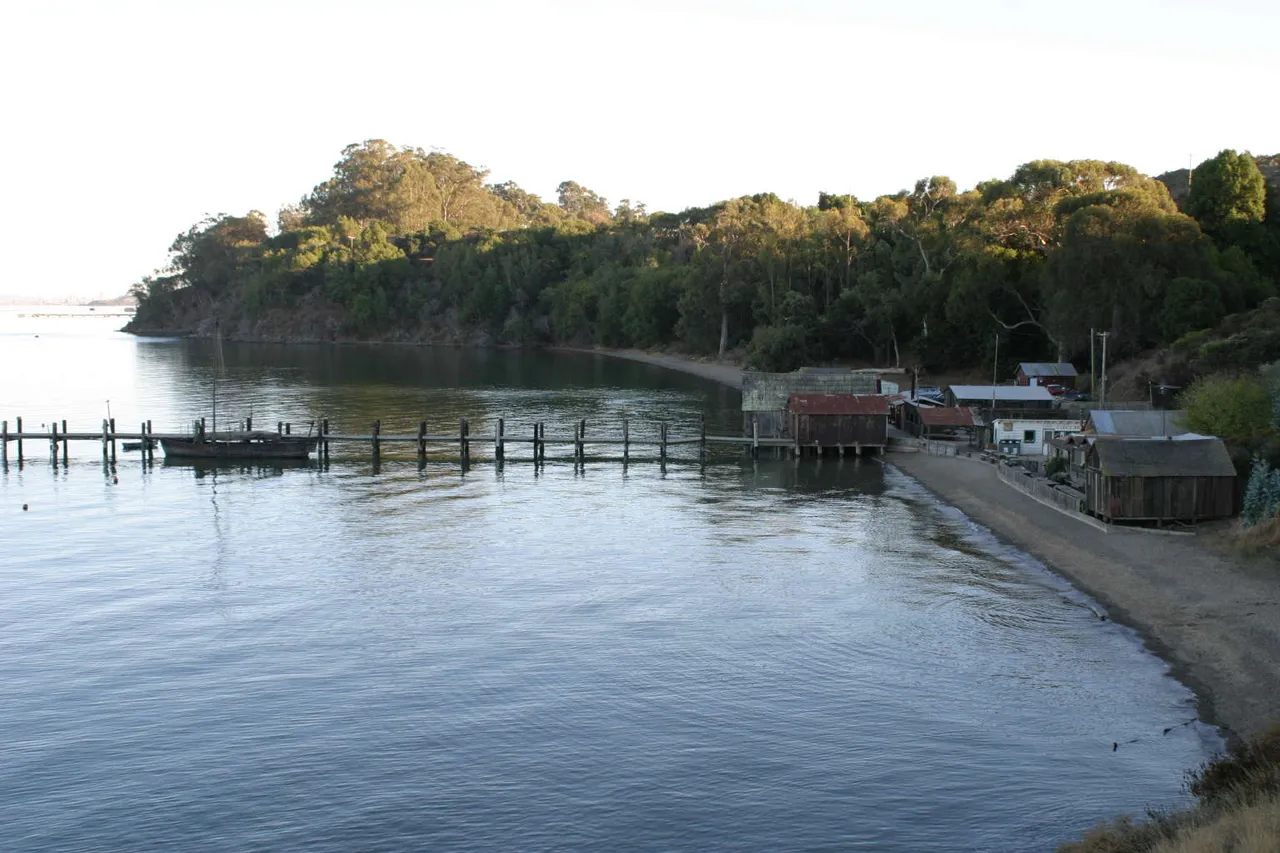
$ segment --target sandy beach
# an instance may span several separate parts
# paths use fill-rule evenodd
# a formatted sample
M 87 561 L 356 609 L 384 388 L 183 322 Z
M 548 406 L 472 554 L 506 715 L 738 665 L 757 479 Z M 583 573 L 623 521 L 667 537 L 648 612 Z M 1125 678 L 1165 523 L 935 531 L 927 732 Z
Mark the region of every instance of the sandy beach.
M 999 481 L 992 465 L 971 459 L 898 452 L 884 459 L 1006 541 L 1031 554 L 1100 602 L 1110 618 L 1136 629 L 1153 651 L 1170 663 L 1176 676 L 1198 693 L 1202 718 L 1242 737 L 1254 735 L 1280 716 L 1280 577 L 1271 569 L 1216 553 L 1194 537 L 1164 536 L 1122 531 L 1105 532 L 1072 519 Z

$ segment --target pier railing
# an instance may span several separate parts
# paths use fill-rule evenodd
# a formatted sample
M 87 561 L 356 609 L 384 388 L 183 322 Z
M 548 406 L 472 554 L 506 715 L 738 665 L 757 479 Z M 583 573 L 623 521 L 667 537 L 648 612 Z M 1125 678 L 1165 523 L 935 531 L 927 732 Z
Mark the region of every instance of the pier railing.
M 553 458 L 571 458 L 576 464 L 586 460 L 589 449 L 609 448 L 626 463 L 631 459 L 633 450 L 656 451 L 656 459 L 664 464 L 673 448 L 696 446 L 698 459 L 705 460 L 712 446 L 737 447 L 756 457 L 762 448 L 799 450 L 791 438 L 761 438 L 756 430 L 749 437 L 708 433 L 704 415 L 695 434 L 674 434 L 668 422 L 658 421 L 655 439 L 652 429 L 644 431 L 651 437 L 633 437 L 631 420 L 623 417 L 620 432 L 597 434 L 589 429 L 586 418 L 573 422 L 571 435 L 561 427 L 551 434 L 543 422 L 526 425 L 521 432 L 509 431 L 504 418 L 491 419 L 492 431 L 472 434 L 470 420 L 461 418 L 457 433 L 428 432 L 428 421 L 419 421 L 416 432 L 384 433 L 381 420 L 372 422 L 369 433 L 332 432 L 327 419 L 299 425 L 281 421 L 276 423 L 276 431 L 282 435 L 307 435 L 316 438 L 316 452 L 322 460 L 327 460 L 334 445 L 367 446 L 376 462 L 388 446 L 412 450 L 421 464 L 445 450 L 465 467 L 470 464 L 474 452 L 492 449 L 491 459 L 500 463 L 508 459 L 508 447 L 529 445 L 532 453 L 521 455 L 526 461 L 543 462 L 548 459 L 547 448 L 553 448 Z M 47 443 L 54 463 L 68 464 L 70 442 L 90 442 L 101 445 L 103 461 L 115 462 L 120 444 L 142 451 L 144 459 L 153 459 L 157 443 L 166 439 L 189 439 L 193 433 L 156 432 L 150 420 L 140 423 L 136 432 L 119 430 L 113 418 L 102 420 L 100 428 L 88 432 L 69 429 L 67 421 L 54 422 L 40 432 L 24 431 L 22 417 L 18 417 L 12 430 L 8 420 L 0 421 L 0 461 L 8 465 L 13 444 L 16 464 L 23 465 L 26 443 Z M 246 419 L 231 430 L 218 430 L 216 439 L 230 440 L 253 431 L 252 419 Z M 203 418 L 198 423 L 198 432 L 204 432 L 205 425 Z

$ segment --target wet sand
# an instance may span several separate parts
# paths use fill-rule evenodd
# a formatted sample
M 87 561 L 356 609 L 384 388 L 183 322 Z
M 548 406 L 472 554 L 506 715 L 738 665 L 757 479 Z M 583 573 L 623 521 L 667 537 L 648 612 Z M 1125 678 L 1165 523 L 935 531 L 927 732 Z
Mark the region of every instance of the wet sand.
M 972 459 L 934 456 L 921 453 L 890 453 L 884 459 L 998 536 L 1037 558 L 1102 604 L 1110 617 L 1137 630 L 1153 651 L 1172 664 L 1173 674 L 1198 694 L 1201 718 L 1225 728 L 1230 735 L 1249 737 L 1280 717 L 1280 575 L 1271 567 L 1217 553 L 1196 538 L 1118 531 L 1106 532 L 1079 522 L 1033 499 L 999 480 L 992 465 Z

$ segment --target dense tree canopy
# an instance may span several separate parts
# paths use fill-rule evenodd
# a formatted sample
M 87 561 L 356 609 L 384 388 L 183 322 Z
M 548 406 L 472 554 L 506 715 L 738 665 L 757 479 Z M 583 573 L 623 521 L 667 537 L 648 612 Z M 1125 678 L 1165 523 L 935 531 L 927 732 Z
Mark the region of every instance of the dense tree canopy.
M 692 352 L 722 354 L 741 347 L 757 366 L 776 368 L 840 359 L 954 369 L 987 361 L 998 336 L 1001 354 L 1012 360 L 1087 354 L 1090 329 L 1109 329 L 1117 357 L 1187 336 L 1276 293 L 1265 237 L 1276 229 L 1248 156 L 1225 152 L 1197 169 L 1190 207 L 1203 221 L 1179 212 L 1163 184 L 1117 162 L 1037 160 L 966 192 L 945 176 L 922 178 L 909 190 L 867 201 L 826 192 L 809 208 L 764 192 L 676 213 L 648 213 L 641 203 L 623 200 L 612 211 L 603 197 L 573 181 L 560 183 L 556 203 L 548 203 L 513 183 L 485 184 L 488 173 L 450 155 L 371 140 L 345 148 L 331 176 L 298 203 L 281 209 L 278 234 L 270 235 L 263 215 L 218 216 L 198 224 L 174 242 L 171 268 L 139 283 L 139 327 L 190 327 L 209 314 L 240 321 L 235 328 L 279 328 L 287 316 L 289 334 L 351 338 L 476 338 L 517 343 L 568 342 L 647 347 L 674 345 Z M 1259 229 L 1242 237 L 1231 222 Z

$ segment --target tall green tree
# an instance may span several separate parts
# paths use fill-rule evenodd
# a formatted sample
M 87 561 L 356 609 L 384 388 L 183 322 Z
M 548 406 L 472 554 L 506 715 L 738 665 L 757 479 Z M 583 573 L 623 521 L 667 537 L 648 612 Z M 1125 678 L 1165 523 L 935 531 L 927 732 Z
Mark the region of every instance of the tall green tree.
M 1190 191 L 1187 202 L 1187 211 L 1210 233 L 1219 233 L 1237 226 L 1262 222 L 1266 209 L 1266 183 L 1252 156 L 1246 152 L 1240 153 L 1227 149 L 1198 165 L 1192 173 Z

